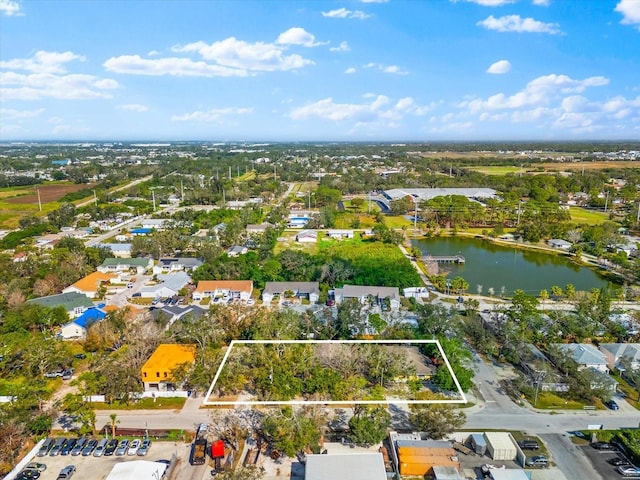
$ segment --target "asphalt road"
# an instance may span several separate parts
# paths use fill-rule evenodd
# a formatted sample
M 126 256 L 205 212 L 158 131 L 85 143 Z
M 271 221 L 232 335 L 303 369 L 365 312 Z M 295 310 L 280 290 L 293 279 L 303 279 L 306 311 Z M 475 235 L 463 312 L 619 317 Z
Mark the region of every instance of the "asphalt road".
M 568 436 L 559 434 L 546 434 L 541 436 L 549 451 L 552 452 L 552 460 L 569 479 L 600 480 L 605 480 L 593 467 L 590 462 L 581 449 L 571 442 Z

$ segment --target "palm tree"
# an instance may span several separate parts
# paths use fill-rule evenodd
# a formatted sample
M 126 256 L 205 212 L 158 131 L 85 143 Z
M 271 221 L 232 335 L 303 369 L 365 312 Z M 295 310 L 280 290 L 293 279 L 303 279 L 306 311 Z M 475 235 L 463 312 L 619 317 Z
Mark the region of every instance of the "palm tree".
M 116 424 L 119 424 L 120 422 L 121 421 L 117 419 L 117 415 L 114 413 L 113 413 L 109 415 L 109 417 L 111 421 L 111 427 L 112 437 L 116 438 L 115 437 L 116 435 Z

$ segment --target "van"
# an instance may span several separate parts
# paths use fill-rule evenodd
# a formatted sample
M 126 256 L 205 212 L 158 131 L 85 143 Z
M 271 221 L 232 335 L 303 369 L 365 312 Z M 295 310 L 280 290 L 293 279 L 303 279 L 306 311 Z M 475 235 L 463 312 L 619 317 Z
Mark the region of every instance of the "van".
M 40 457 L 46 456 L 54 444 L 54 439 L 52 438 L 47 438 L 41 446 L 37 453 L 37 456 Z
M 104 453 L 104 451 L 108 442 L 109 441 L 105 438 L 100 440 L 93 453 L 94 458 L 95 457 L 101 457 Z

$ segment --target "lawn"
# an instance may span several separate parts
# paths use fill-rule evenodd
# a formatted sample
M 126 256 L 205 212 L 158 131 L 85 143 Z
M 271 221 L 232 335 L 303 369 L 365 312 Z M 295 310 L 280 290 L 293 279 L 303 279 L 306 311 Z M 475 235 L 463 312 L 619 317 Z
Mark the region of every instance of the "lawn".
M 407 219 L 403 216 L 392 216 L 388 215 L 390 216 L 385 216 L 385 224 L 391 229 L 399 229 L 405 227 L 413 226 L 413 223 Z
M 506 175 L 512 173 L 520 173 L 522 169 L 518 166 L 479 166 L 475 167 L 470 167 L 467 169 L 487 175 L 496 175 L 501 176 Z
M 539 392 L 536 408 L 541 409 L 560 409 L 579 410 L 583 410 L 585 404 L 577 401 L 567 400 L 556 395 L 550 392 Z M 528 398 L 533 406 L 533 398 Z
M 115 401 L 111 403 L 107 403 L 95 402 L 90 405 L 96 410 L 132 410 L 155 409 L 181 409 L 184 405 L 186 401 L 186 398 L 180 397 L 169 397 L 167 398 L 143 398 L 137 401 L 127 404 Z
M 588 210 L 578 207 L 571 207 L 570 210 L 571 220 L 574 222 L 589 225 L 595 225 L 604 223 L 609 217 L 607 213 L 596 211 Z

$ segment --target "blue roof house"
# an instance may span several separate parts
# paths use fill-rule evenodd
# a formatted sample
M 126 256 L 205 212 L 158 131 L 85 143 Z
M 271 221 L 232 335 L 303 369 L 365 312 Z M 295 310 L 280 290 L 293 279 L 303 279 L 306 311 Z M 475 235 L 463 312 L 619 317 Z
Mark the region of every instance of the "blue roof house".
M 76 339 L 84 339 L 88 329 L 91 325 L 100 321 L 106 317 L 106 313 L 102 310 L 98 308 L 91 308 L 86 310 L 83 314 L 72 321 L 66 324 L 61 327 L 60 337 L 65 340 Z

